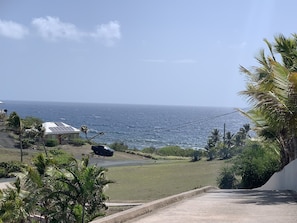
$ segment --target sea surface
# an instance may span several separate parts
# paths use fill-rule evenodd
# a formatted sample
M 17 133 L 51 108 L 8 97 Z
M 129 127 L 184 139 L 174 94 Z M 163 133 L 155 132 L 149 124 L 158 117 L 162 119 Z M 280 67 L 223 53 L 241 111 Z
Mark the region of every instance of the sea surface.
M 79 129 L 82 125 L 86 125 L 89 130 L 89 137 L 94 136 L 101 131 L 105 133 L 93 139 L 101 144 L 109 144 L 115 142 L 122 142 L 126 144 L 131 148 L 142 149 L 146 147 L 153 147 L 158 148 L 169 145 L 177 145 L 183 148 L 204 148 L 207 142 L 208 137 L 213 129 L 218 129 L 223 135 L 224 123 L 227 131 L 235 133 L 245 124 L 250 122 L 233 108 L 205 107 L 167 106 L 139 105 L 106 104 L 84 103 L 40 102 L 11 101 L 6 101 L 0 105 L 0 109 L 7 109 L 9 114 L 14 111 L 22 118 L 29 116 L 40 118 L 43 121 L 63 122 Z

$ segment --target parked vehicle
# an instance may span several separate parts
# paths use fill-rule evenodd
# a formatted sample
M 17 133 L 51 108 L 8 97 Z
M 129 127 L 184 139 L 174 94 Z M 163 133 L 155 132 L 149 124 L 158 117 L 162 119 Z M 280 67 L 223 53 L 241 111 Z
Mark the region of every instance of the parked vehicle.
M 113 156 L 114 150 L 108 147 L 109 146 L 100 145 L 98 146 L 92 146 L 91 148 L 96 155 L 103 156 L 109 156 L 109 157 Z

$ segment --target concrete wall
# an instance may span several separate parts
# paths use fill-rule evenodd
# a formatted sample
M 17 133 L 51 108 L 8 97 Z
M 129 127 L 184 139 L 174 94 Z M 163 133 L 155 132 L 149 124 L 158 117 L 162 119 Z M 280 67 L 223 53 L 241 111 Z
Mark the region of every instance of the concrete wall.
M 258 189 L 269 190 L 292 190 L 297 192 L 297 159 L 291 162 L 286 166 L 280 172 L 274 173 L 272 177 L 268 180 L 266 184 L 265 184 L 261 187 Z
M 189 191 L 179 194 L 171 196 L 157 200 L 147 203 L 141 205 L 121 212 L 116 213 L 112 215 L 99 219 L 90 222 L 93 223 L 117 223 L 126 222 L 130 220 L 138 217 L 142 215 L 147 214 L 153 211 L 174 203 L 194 196 L 204 193 L 210 190 L 217 189 L 216 187 L 208 186 L 205 187 Z

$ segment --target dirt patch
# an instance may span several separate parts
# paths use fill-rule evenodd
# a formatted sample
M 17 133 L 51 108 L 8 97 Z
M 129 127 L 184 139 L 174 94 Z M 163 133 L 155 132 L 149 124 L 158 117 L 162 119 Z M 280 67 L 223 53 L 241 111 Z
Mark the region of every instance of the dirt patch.
M 0 148 L 15 148 L 15 140 L 9 136 L 9 135 L 5 130 L 5 126 L 3 122 L 0 122 Z

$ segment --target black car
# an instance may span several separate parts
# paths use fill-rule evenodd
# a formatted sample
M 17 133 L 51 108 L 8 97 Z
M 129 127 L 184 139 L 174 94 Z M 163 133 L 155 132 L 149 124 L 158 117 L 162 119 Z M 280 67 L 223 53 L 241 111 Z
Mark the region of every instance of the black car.
M 110 148 L 107 146 L 100 145 L 98 146 L 92 146 L 91 148 L 96 155 L 103 156 L 111 156 L 109 157 L 113 156 L 114 150 Z

